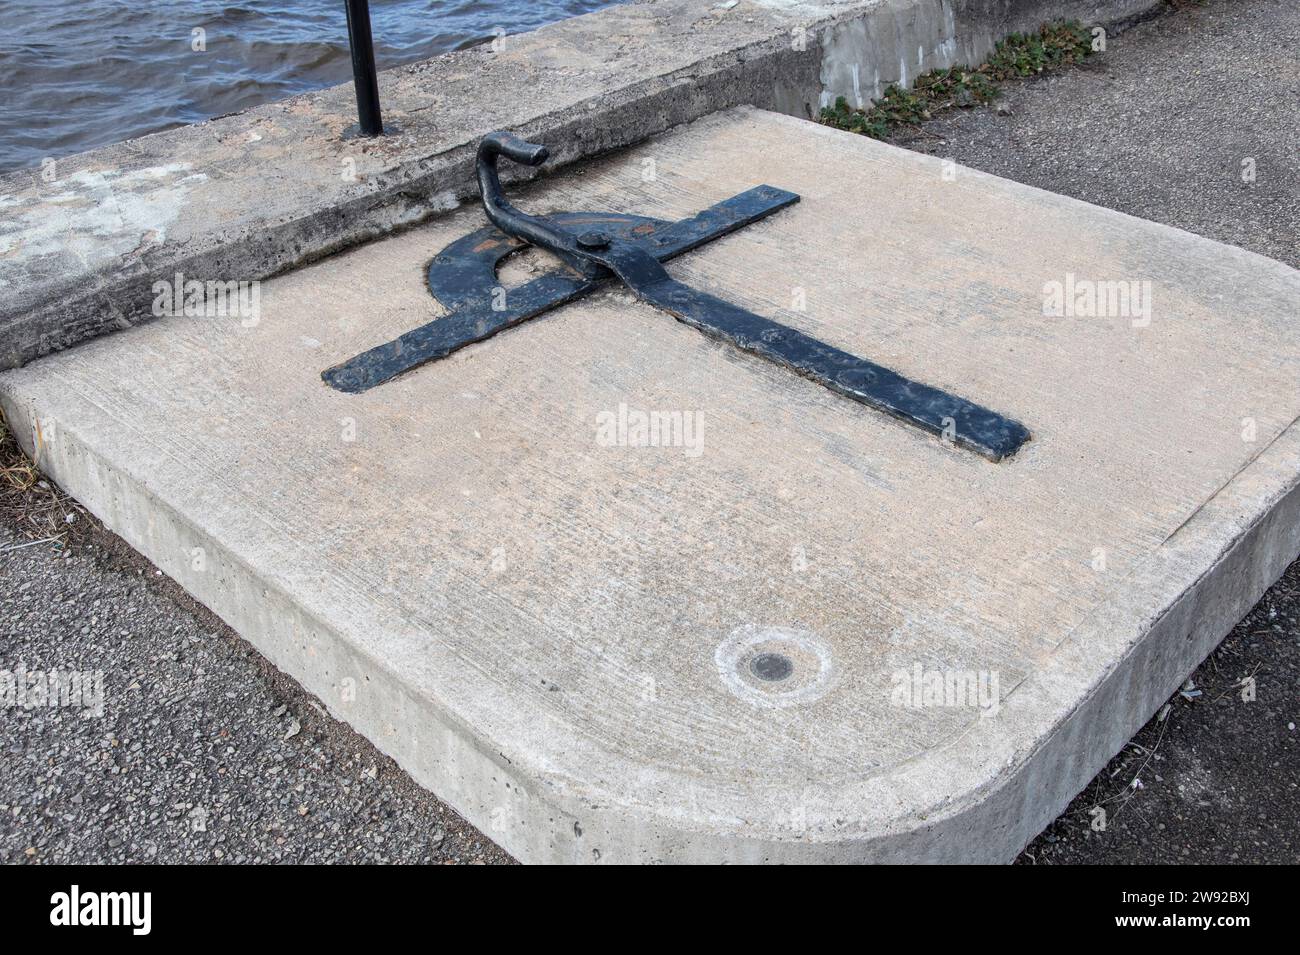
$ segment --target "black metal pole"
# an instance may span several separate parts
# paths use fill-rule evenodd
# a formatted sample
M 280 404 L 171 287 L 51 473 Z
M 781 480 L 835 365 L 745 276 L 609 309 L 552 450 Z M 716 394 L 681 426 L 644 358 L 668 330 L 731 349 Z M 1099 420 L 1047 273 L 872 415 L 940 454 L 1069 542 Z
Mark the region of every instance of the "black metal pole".
M 379 136 L 384 132 L 380 108 L 368 0 L 345 0 L 360 131 L 364 136 Z

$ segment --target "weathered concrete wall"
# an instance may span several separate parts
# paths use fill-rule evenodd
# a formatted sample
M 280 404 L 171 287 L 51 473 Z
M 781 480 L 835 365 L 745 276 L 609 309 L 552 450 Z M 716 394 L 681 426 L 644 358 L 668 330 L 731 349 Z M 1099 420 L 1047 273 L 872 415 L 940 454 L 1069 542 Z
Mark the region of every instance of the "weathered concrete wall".
M 472 152 L 485 132 L 507 127 L 552 146 L 552 167 L 625 145 L 719 109 L 745 103 L 805 116 L 840 94 L 861 102 L 891 83 L 935 67 L 980 59 L 1000 35 L 1060 17 L 1107 24 L 1142 14 L 1161 0 L 743 0 L 727 10 L 706 0 L 652 0 L 624 5 L 383 73 L 380 84 L 386 119 L 401 132 L 378 141 L 341 139 L 355 108 L 350 84 L 70 157 L 0 179 L 0 370 L 106 332 L 152 318 L 153 282 L 180 274 L 192 280 L 241 281 L 260 279 L 421 221 L 473 195 Z

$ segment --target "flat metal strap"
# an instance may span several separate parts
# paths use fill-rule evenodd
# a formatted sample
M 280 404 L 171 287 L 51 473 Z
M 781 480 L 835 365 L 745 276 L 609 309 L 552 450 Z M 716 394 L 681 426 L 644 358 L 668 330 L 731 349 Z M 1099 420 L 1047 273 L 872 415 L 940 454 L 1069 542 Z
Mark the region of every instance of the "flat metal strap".
M 764 184 L 672 224 L 642 217 L 595 213 L 563 213 L 545 218 L 566 229 L 598 227 L 615 238 L 607 249 L 587 252 L 589 275 L 569 266 L 546 274 L 505 294 L 503 302 L 494 298 L 496 265 L 525 244 L 490 226 L 450 244 L 429 266 L 430 291 L 453 312 L 322 372 L 324 380 L 339 391 L 361 392 L 581 297 L 616 277 L 642 299 L 711 337 L 789 369 L 845 397 L 878 410 L 996 462 L 1015 453 L 1031 436 L 1020 423 L 952 394 L 915 381 L 786 326 L 672 279 L 661 263 L 797 202 L 798 195 Z
M 803 333 L 677 281 L 669 280 L 633 287 L 636 295 L 707 335 L 778 364 L 855 401 L 881 411 L 996 462 L 1015 453 L 1030 436 L 1026 428 L 1015 421 L 959 397 L 909 379 L 885 367 L 850 354 Z
M 434 269 L 447 273 L 440 281 L 456 291 L 445 294 L 451 301 L 439 301 L 456 310 L 322 372 L 322 379 L 337 390 L 352 393 L 363 392 L 430 361 L 443 358 L 461 348 L 480 341 L 590 293 L 613 276 L 590 278 L 571 270 L 551 272 L 508 292 L 503 303 L 494 300 L 491 292 L 496 283 L 491 271 L 499 259 L 525 246 L 490 227 L 450 245 L 430 266 L 430 287 L 434 287 Z M 668 224 L 637 218 L 640 223 L 656 223 L 638 237 L 656 261 L 665 261 L 768 216 L 798 201 L 799 195 L 764 184 L 723 201 L 691 217 Z M 456 250 L 482 248 L 491 242 L 485 258 L 475 260 Z M 572 213 L 551 217 L 563 224 L 597 215 Z M 490 282 L 476 279 L 486 267 Z
M 672 279 L 656 260 L 632 246 L 616 246 L 593 254 L 640 298 L 709 336 L 776 363 L 857 402 L 867 405 L 997 462 L 1014 453 L 1031 437 L 1022 424 L 957 396 L 911 380 L 873 362 L 855 356 L 794 329 Z

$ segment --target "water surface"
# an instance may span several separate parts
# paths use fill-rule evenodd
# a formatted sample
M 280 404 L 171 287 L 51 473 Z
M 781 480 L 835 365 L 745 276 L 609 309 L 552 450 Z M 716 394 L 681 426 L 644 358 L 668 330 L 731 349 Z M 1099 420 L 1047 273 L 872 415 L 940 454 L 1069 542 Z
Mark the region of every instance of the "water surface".
M 0 172 L 39 165 L 39 161 L 232 112 L 351 79 L 343 0 L 246 0 L 240 3 L 194 0 L 0 0 Z M 612 4 L 615 0 L 370 0 L 378 66 L 382 69 L 482 42 L 502 32 L 516 33 Z M 203 30 L 202 44 L 195 43 L 195 29 Z

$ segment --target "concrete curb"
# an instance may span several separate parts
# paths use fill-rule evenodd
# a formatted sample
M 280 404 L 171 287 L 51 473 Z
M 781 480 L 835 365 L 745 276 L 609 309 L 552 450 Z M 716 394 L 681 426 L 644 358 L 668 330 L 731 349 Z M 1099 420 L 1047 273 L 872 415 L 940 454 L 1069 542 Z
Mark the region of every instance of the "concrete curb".
M 11 368 L 86 339 L 151 319 L 154 281 L 182 276 L 205 281 L 256 281 L 425 220 L 474 195 L 471 166 L 474 143 L 489 130 L 507 127 L 552 145 L 552 168 L 633 143 L 720 109 L 744 104 L 805 116 L 841 94 L 859 103 L 926 70 L 981 59 L 1000 36 L 1058 18 L 1110 25 L 1142 15 L 1162 0 L 744 0 L 728 9 L 699 0 L 653 0 L 614 7 L 482 46 L 384 72 L 380 84 L 387 117 L 402 133 L 378 142 L 340 139 L 341 131 L 354 120 L 351 86 L 344 85 L 190 126 L 110 146 L 0 178 L 0 369 Z

